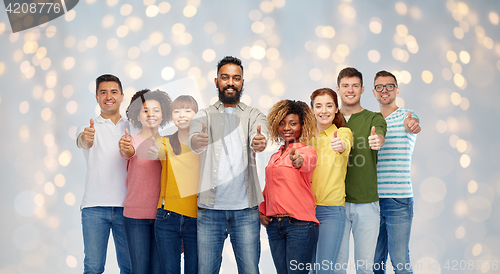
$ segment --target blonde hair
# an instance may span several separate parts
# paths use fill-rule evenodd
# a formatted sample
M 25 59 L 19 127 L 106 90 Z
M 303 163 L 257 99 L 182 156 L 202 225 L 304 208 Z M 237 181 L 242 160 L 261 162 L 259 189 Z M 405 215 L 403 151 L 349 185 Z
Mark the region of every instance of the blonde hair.
M 295 114 L 299 116 L 301 127 L 301 133 L 299 137 L 299 142 L 306 144 L 309 139 L 315 135 L 316 131 L 316 121 L 314 115 L 312 111 L 307 104 L 301 101 L 286 100 L 282 100 L 278 102 L 271 108 L 267 117 L 269 128 L 269 132 L 270 138 L 273 142 L 278 143 L 282 141 L 279 135 L 278 130 L 279 123 L 289 114 Z

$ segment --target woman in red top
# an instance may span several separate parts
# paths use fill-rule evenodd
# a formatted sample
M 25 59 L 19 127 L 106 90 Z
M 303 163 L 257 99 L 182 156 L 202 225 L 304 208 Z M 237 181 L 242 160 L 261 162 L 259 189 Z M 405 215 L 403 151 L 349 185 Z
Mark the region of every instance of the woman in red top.
M 315 218 L 315 200 L 310 186 L 317 159 L 316 151 L 312 147 L 305 144 L 316 132 L 316 123 L 314 115 L 306 103 L 298 101 L 282 100 L 272 107 L 267 117 L 269 128 L 270 139 L 277 143 L 284 143 L 276 153 L 272 155 L 265 171 L 266 183 L 263 193 L 264 201 L 260 204 L 259 209 L 261 216 L 261 223 L 266 227 L 273 260 L 278 274 L 291 273 L 307 273 L 311 265 L 313 251 L 316 247 L 319 221 Z

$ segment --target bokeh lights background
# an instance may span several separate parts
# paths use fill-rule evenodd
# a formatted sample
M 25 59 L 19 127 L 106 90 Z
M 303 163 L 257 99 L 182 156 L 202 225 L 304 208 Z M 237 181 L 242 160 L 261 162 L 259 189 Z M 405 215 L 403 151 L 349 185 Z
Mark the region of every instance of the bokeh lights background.
M 141 88 L 153 88 L 191 76 L 196 81 L 205 105 L 213 103 L 217 94 L 213 84 L 217 61 L 227 54 L 241 57 L 245 70 L 245 92 L 242 100 L 266 113 L 280 99 L 298 99 L 309 103 L 310 92 L 321 87 L 336 87 L 337 73 L 346 66 L 354 66 L 364 74 L 365 93 L 362 97 L 362 107 L 378 111 L 378 104 L 371 92 L 374 74 L 382 68 L 394 72 L 400 84 L 399 106 L 414 109 L 421 119 L 422 131 L 417 139 L 412 168 L 415 202 L 415 211 L 410 250 L 415 273 L 496 273 L 492 266 L 479 260 L 496 260 L 500 264 L 500 146 L 498 121 L 500 117 L 500 3 L 496 0 L 362 1 L 358 0 L 324 1 L 265 0 L 261 1 L 186 0 L 180 1 L 145 0 L 141 1 L 98 0 L 81 0 L 75 8 L 63 16 L 38 27 L 12 34 L 6 12 L 0 11 L 0 107 L 1 139 L 0 244 L 0 274 L 35 273 L 82 273 L 83 251 L 79 207 L 83 192 L 85 169 L 84 157 L 75 144 L 75 129 L 100 113 L 95 98 L 95 77 L 105 73 L 116 74 L 122 81 L 125 94 L 122 116 L 132 95 Z M 263 228 L 261 264 L 262 273 L 275 273 L 265 232 Z M 236 267 L 230 244 L 226 244 L 222 273 L 236 273 Z M 113 247 L 110 243 L 106 273 L 118 273 Z M 270 147 L 259 157 L 260 177 L 263 185 L 263 169 L 275 147 Z

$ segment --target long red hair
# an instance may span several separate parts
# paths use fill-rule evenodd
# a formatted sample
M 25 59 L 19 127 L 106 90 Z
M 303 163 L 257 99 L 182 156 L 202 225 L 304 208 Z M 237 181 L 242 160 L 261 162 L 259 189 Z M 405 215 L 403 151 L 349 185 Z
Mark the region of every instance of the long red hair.
M 310 97 L 311 101 L 311 107 L 314 111 L 314 100 L 317 96 L 328 95 L 331 97 L 336 107 L 339 108 L 338 102 L 338 98 L 337 93 L 333 90 L 329 88 L 321 88 L 316 90 L 312 93 Z M 337 127 L 338 128 L 347 126 L 346 125 L 345 121 L 340 111 L 341 110 L 338 110 L 334 117 L 333 122 Z

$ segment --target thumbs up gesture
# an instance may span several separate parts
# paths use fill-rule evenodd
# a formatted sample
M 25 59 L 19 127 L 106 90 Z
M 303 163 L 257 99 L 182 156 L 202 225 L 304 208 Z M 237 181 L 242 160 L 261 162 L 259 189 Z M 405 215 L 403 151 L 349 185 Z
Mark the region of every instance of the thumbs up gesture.
M 411 111 L 408 112 L 408 116 L 404 121 L 404 126 L 407 131 L 407 132 L 415 134 L 419 133 L 421 130 L 421 128 L 419 124 L 419 120 L 415 117 L 412 117 Z
M 130 138 L 129 134 L 128 129 L 125 129 L 125 135 L 120 139 L 119 144 L 120 151 L 126 156 L 129 157 L 133 156 L 133 155 L 135 152 L 134 148 L 132 147 Z
M 205 122 L 202 122 L 202 131 L 194 137 L 193 136 L 192 143 L 193 147 L 195 151 L 200 152 L 204 150 L 208 147 L 209 139 L 209 137 L 207 133 L 207 126 Z
M 304 161 L 301 155 L 297 152 L 296 151 L 295 147 L 292 147 L 292 149 L 289 155 L 290 160 L 292 161 L 292 165 L 296 168 L 298 169 L 302 166 Z
M 261 134 L 261 124 L 257 125 L 257 133 L 252 142 L 252 148 L 257 152 L 261 152 L 265 149 L 266 145 L 266 140 L 265 136 Z
M 160 147 L 158 146 L 154 137 L 152 137 L 153 141 L 153 142 L 148 151 L 148 158 L 151 160 L 157 160 L 160 151 Z
M 371 149 L 374 150 L 378 150 L 383 146 L 384 142 L 384 138 L 381 136 L 375 133 L 375 126 L 372 126 L 371 130 L 371 134 L 368 138 L 368 141 Z
M 81 135 L 82 146 L 87 149 L 91 148 L 93 145 L 94 140 L 95 136 L 94 120 L 92 119 L 90 119 L 90 126 L 85 128 Z
M 345 151 L 346 147 L 344 143 L 342 142 L 341 138 L 337 136 L 337 129 L 336 131 L 335 129 L 333 138 L 331 140 L 331 148 L 335 151 L 341 153 Z

